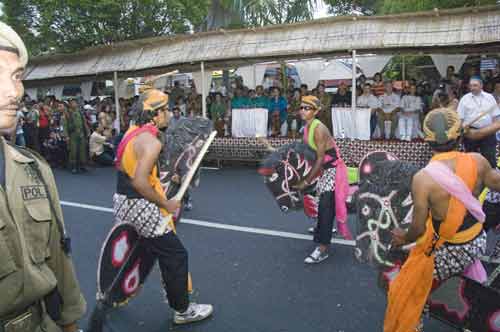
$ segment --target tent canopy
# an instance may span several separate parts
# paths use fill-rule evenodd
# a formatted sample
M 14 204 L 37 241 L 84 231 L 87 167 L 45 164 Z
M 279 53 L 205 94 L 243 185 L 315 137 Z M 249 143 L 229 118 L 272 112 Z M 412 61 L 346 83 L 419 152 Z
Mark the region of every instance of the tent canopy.
M 333 17 L 286 25 L 278 25 L 252 29 L 223 30 L 193 34 L 151 38 L 124 42 L 91 48 L 72 54 L 51 55 L 32 58 L 26 71 L 25 80 L 28 86 L 45 81 L 53 83 L 75 80 L 80 81 L 94 77 L 109 78 L 116 72 L 123 77 L 163 72 L 172 68 L 187 72 L 199 71 L 200 62 L 204 61 L 206 70 L 234 67 L 272 60 L 297 59 L 347 55 L 355 48 L 358 54 L 433 53 L 459 53 L 500 52 L 500 6 L 487 6 L 487 7 L 467 8 L 383 16 Z

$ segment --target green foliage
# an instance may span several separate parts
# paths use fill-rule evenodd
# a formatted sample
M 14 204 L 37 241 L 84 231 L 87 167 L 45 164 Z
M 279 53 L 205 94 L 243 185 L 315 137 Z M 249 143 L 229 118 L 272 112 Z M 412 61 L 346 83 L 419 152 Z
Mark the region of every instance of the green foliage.
M 497 0 L 356 0 L 352 1 L 346 0 L 324 0 L 329 6 L 330 13 L 337 15 L 349 15 L 353 14 L 370 15 L 393 14 L 407 12 L 412 12 L 432 10 L 435 8 L 444 9 L 495 4 Z
M 383 4 L 383 0 L 361 0 L 357 1 L 343 0 L 325 0 L 325 2 L 329 7 L 329 12 L 334 15 L 340 15 L 338 16 L 347 15 L 357 14 L 368 15 L 372 15 L 376 13 L 379 7 Z
M 102 44 L 111 44 L 119 41 L 186 32 L 194 26 L 201 24 L 207 12 L 207 1 L 191 0 L 67 0 L 5 0 L 4 5 L 4 12 L 7 22 L 15 27 L 27 44 L 32 54 L 37 54 L 54 51 L 61 52 L 70 52 L 87 47 Z
M 380 14 L 391 14 L 407 12 L 413 12 L 420 11 L 433 10 L 434 8 L 445 9 L 464 7 L 488 5 L 496 3 L 496 0 L 384 0 L 380 8 Z
M 211 0 L 211 4 L 207 20 L 207 30 L 213 30 L 223 27 L 227 28 L 244 27 L 256 27 L 274 24 L 281 24 L 292 23 L 312 19 L 318 0 Z

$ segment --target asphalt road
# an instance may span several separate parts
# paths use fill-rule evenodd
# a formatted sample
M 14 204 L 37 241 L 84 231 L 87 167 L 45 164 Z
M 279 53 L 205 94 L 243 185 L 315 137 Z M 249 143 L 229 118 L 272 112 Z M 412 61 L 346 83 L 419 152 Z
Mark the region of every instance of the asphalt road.
M 193 299 L 200 303 L 212 303 L 215 307 L 214 317 L 207 321 L 184 327 L 172 326 L 172 310 L 164 303 L 158 269 L 154 270 L 141 293 L 126 306 L 113 312 L 110 316 L 107 331 L 125 332 L 129 331 L 244 332 L 279 332 L 284 331 L 349 332 L 382 331 L 384 312 L 386 303 L 384 295 L 376 286 L 376 273 L 369 267 L 358 263 L 354 258 L 351 247 L 339 244 L 333 245 L 329 260 L 315 266 L 306 266 L 302 261 L 314 248 L 312 241 L 288 237 L 286 232 L 306 235 L 306 230 L 311 224 L 302 213 L 282 214 L 266 189 L 260 176 L 252 168 L 232 167 L 219 170 L 203 170 L 200 187 L 193 192 L 194 209 L 184 214 L 185 219 L 248 227 L 234 230 L 187 224 L 178 225 L 178 233 L 188 250 L 195 291 Z M 88 312 L 80 326 L 84 327 L 95 302 L 97 261 L 101 245 L 113 223 L 112 213 L 71 206 L 63 206 L 65 221 L 73 240 L 73 255 L 82 290 L 88 302 Z M 111 208 L 116 176 L 112 169 L 97 168 L 83 175 L 74 175 L 62 170 L 55 170 L 61 200 L 70 202 Z M 434 332 L 453 331 L 432 320 L 426 326 L 426 331 Z M 272 235 L 253 233 L 254 228 L 279 231 Z

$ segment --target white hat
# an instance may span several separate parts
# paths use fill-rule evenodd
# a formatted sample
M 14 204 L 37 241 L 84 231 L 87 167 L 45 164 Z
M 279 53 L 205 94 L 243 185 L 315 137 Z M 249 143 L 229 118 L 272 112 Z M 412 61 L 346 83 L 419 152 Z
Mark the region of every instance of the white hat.
M 18 54 L 22 65 L 24 68 L 27 64 L 28 60 L 28 53 L 24 43 L 16 32 L 9 26 L 3 22 L 0 21 L 0 50 L 4 50 L 14 52 Z

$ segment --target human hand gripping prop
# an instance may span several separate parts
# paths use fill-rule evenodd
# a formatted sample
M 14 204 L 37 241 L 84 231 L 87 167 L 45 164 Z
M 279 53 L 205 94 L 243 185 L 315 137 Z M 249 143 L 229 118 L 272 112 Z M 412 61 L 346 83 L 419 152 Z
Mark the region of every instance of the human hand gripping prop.
M 360 186 L 355 198 L 358 209 L 356 244 L 356 256 L 359 261 L 374 266 L 378 274 L 378 285 L 385 293 L 399 274 L 402 266 L 407 260 L 410 252 L 418 244 L 393 245 L 393 233 L 405 235 L 411 223 L 413 211 L 413 202 L 411 192 L 411 185 L 413 177 L 419 169 L 410 163 L 397 160 L 395 156 L 382 150 L 367 155 L 360 164 Z M 444 322 L 451 327 L 476 331 L 500 331 L 500 277 L 491 269 L 489 279 L 483 284 L 475 280 L 482 275 L 478 271 L 478 266 L 475 262 L 461 276 L 454 276 L 434 286 L 427 300 L 430 316 Z M 480 279 L 484 281 L 484 274 Z
M 116 224 L 111 230 L 106 239 L 102 248 L 98 267 L 96 305 L 91 315 L 87 332 L 103 332 L 106 315 L 114 308 L 125 306 L 131 299 L 137 295 L 149 274 L 155 262 L 141 244 L 141 237 L 133 224 Z M 182 179 L 182 184 L 174 196 L 174 200 L 181 201 L 197 171 L 200 164 L 209 147 L 216 135 L 215 130 L 202 142 L 198 141 L 199 152 L 194 159 L 188 171 Z M 174 224 L 175 214 L 165 214 L 163 220 L 163 229 L 166 233 L 169 226 Z
M 310 173 L 316 161 L 316 152 L 307 145 L 300 142 L 294 142 L 275 149 L 267 139 L 260 137 L 257 140 L 264 145 L 270 153 L 262 162 L 258 170 L 259 174 L 263 175 L 266 186 L 274 197 L 279 207 L 282 212 L 288 212 L 292 210 L 303 210 L 306 215 L 312 219 L 317 218 L 318 212 L 318 204 L 319 200 L 316 193 L 316 184 L 321 175 L 321 171 L 308 183 L 304 182 L 307 177 Z M 346 221 L 337 219 L 337 226 L 340 233 L 347 239 L 352 239 Z M 345 192 L 349 191 L 348 183 L 345 183 Z

